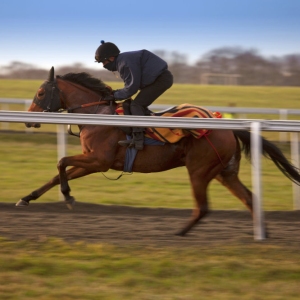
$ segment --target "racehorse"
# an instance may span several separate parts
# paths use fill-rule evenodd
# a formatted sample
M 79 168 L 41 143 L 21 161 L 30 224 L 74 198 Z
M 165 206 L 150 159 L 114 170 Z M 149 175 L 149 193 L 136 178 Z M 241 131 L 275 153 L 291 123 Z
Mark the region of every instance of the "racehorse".
M 219 130 L 212 130 L 204 137 L 197 139 L 192 136 L 182 138 L 179 142 L 166 144 L 159 146 L 145 145 L 144 150 L 138 152 L 131 171 L 144 173 L 165 171 L 177 167 L 186 166 L 190 178 L 195 204 L 191 219 L 177 234 L 183 236 L 209 212 L 207 190 L 210 183 L 214 178 L 231 191 L 231 193 L 243 202 L 253 216 L 252 193 L 240 180 L 238 175 L 242 151 L 248 159 L 251 153 L 250 141 L 250 133 L 246 131 Z M 122 171 L 124 167 L 125 154 L 126 148 L 118 145 L 118 141 L 125 139 L 125 133 L 121 128 L 110 126 L 79 125 L 80 137 L 83 153 L 75 156 L 64 157 L 57 163 L 58 175 L 42 186 L 19 200 L 16 206 L 27 206 L 31 200 L 35 200 L 59 183 L 67 205 L 71 208 L 75 200 L 70 194 L 69 180 L 79 178 L 97 172 L 105 172 L 111 169 Z M 66 111 L 70 113 L 99 114 L 100 119 L 102 114 L 114 114 L 117 104 L 101 100 L 112 91 L 100 80 L 92 77 L 86 73 L 69 73 L 62 76 L 54 76 L 54 68 L 52 67 L 49 73 L 48 80 L 43 83 L 38 90 L 29 109 L 32 112 L 51 112 Z M 263 154 L 274 162 L 279 169 L 291 180 L 300 185 L 300 176 L 297 169 L 285 157 L 277 146 L 262 137 L 262 144 Z M 36 123 L 26 123 L 26 127 L 41 127 Z M 67 166 L 72 168 L 66 170 Z

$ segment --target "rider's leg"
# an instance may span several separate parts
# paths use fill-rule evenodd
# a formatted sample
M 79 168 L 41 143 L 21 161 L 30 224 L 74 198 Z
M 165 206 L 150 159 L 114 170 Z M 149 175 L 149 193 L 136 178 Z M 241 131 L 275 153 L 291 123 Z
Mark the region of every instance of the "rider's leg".
M 160 96 L 168 89 L 172 86 L 173 82 L 173 77 L 170 71 L 169 70 L 165 70 L 153 83 L 143 88 L 131 103 L 131 111 L 133 115 L 145 115 L 146 110 L 149 105 L 150 105 Z
M 166 70 L 155 80 L 155 82 L 148 86 L 142 89 L 136 97 L 131 103 L 130 108 L 132 115 L 138 115 L 142 116 L 145 115 L 147 107 L 153 103 L 156 99 L 168 89 L 172 86 L 173 82 L 173 77 L 170 71 Z M 134 146 L 136 149 L 141 150 L 143 149 L 144 133 L 144 128 L 139 128 L 135 127 L 133 130 L 133 139 L 128 141 L 119 141 L 119 144 L 123 146 Z

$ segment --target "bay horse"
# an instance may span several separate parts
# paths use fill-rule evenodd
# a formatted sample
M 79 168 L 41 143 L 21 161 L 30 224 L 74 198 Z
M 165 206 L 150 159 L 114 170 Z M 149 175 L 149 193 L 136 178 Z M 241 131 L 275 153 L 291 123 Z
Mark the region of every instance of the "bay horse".
M 185 137 L 176 143 L 157 146 L 146 145 L 143 150 L 138 152 L 132 168 L 133 172 L 149 173 L 163 171 L 183 166 L 187 168 L 195 202 L 195 206 L 191 218 L 187 223 L 176 235 L 183 236 L 209 212 L 207 191 L 209 183 L 215 178 L 234 195 L 241 200 L 253 216 L 252 193 L 239 179 L 238 175 L 242 151 L 249 159 L 250 153 L 250 133 L 246 131 L 221 130 L 213 130 L 204 138 L 197 139 L 191 136 Z M 36 200 L 54 186 L 59 184 L 66 203 L 70 209 L 76 200 L 70 194 L 69 181 L 78 178 L 97 172 L 105 172 L 110 169 L 122 171 L 124 167 L 125 154 L 126 148 L 118 145 L 118 140 L 125 140 L 125 133 L 119 127 L 109 126 L 79 125 L 80 137 L 83 154 L 63 158 L 57 163 L 58 175 L 42 186 L 19 200 L 16 206 L 27 206 L 31 200 Z M 101 100 L 112 91 L 100 80 L 92 77 L 86 73 L 71 73 L 54 77 L 54 70 L 52 66 L 48 79 L 39 88 L 28 111 L 35 112 L 58 112 L 64 110 L 70 113 L 99 114 L 100 119 L 102 114 L 113 114 L 117 104 Z M 262 138 L 263 154 L 274 162 L 279 169 L 291 180 L 300 185 L 300 176 L 297 169 L 291 164 L 274 144 Z M 32 123 L 26 123 L 27 127 L 40 127 L 40 124 Z

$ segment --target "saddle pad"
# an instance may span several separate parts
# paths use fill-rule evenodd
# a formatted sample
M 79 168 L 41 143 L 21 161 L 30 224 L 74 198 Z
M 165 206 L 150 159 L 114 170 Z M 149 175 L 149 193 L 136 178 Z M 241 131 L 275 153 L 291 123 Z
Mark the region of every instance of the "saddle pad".
M 201 137 L 210 131 L 206 129 L 179 129 L 171 128 L 146 128 L 145 132 L 145 136 L 153 139 L 168 143 L 175 143 L 184 137 L 190 136 L 191 135 L 197 139 L 201 138 Z M 222 115 L 218 112 L 213 112 L 207 109 L 200 106 L 196 106 L 189 104 L 180 104 L 182 105 L 174 106 L 169 109 L 162 112 L 153 113 L 154 116 L 173 117 L 179 117 L 202 118 L 222 118 Z M 119 116 L 125 114 L 122 107 L 122 103 L 119 103 L 116 112 Z

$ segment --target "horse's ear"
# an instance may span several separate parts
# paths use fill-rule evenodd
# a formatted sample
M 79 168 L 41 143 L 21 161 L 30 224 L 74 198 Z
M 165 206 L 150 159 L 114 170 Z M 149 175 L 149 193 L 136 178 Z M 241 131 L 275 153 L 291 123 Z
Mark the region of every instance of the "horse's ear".
M 54 68 L 53 65 L 49 72 L 48 79 L 49 83 L 50 82 L 54 81 Z

